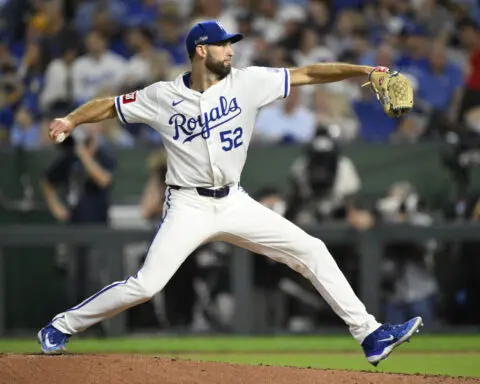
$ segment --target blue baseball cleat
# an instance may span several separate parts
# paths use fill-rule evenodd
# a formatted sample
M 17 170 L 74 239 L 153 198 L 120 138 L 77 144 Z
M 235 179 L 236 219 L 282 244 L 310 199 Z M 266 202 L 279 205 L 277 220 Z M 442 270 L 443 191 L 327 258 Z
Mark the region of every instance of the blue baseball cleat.
M 410 338 L 414 333 L 419 332 L 419 327 L 423 326 L 422 319 L 421 317 L 415 317 L 402 324 L 398 325 L 383 324 L 383 325 L 366 337 L 362 344 L 363 349 L 368 362 L 375 366 L 382 360 L 386 359 L 394 349 L 403 343 L 409 341 Z
M 66 348 L 65 344 L 69 342 L 70 335 L 65 334 L 55 328 L 51 325 L 47 325 L 38 332 L 37 336 L 38 342 L 41 346 L 42 353 L 50 354 L 59 353 L 63 352 Z

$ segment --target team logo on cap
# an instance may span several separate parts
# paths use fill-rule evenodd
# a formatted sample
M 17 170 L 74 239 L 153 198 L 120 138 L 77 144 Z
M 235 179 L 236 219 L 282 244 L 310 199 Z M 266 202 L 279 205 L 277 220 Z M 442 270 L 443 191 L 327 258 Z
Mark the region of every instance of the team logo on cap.
M 204 35 L 206 36 L 202 36 L 198 38 L 198 39 L 193 42 L 196 44 L 198 44 L 207 40 L 208 40 L 208 36 Z

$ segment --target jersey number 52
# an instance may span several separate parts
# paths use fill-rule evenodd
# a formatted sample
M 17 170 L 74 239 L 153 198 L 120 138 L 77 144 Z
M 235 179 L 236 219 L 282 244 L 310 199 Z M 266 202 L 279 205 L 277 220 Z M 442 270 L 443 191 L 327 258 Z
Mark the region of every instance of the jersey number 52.
M 222 143 L 226 143 L 221 147 L 225 151 L 229 151 L 235 148 L 237 148 L 243 144 L 242 138 L 243 136 L 243 128 L 239 127 L 233 130 L 228 130 L 220 132 L 220 136 Z

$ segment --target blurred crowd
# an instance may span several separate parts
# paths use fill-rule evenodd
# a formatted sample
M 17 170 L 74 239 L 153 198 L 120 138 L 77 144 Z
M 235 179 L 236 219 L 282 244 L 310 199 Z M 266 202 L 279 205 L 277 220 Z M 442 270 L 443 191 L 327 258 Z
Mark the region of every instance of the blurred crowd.
M 414 141 L 438 137 L 451 130 L 479 130 L 480 102 L 480 5 L 474 0 L 125 0 L 1 0 L 0 8 L 0 145 L 33 149 L 47 146 L 46 127 L 51 119 L 63 115 L 90 98 L 127 92 L 157 81 L 170 80 L 188 69 L 189 62 L 184 43 L 185 34 L 199 20 L 218 19 L 228 31 L 239 31 L 245 39 L 235 46 L 234 65 L 238 67 L 253 65 L 280 67 L 304 66 L 311 63 L 341 61 L 369 65 L 385 65 L 401 71 L 410 77 L 416 90 L 416 109 L 404 119 L 391 119 L 386 117 L 370 89 L 359 87 L 365 78 L 330 84 L 293 89 L 290 97 L 266 107 L 259 115 L 254 143 L 274 143 L 309 142 L 319 127 L 329 127 L 340 141 Z M 141 143 L 156 144 L 162 142 L 157 132 L 143 125 L 121 125 L 116 119 L 89 126 L 100 139 L 101 146 L 130 147 Z
M 261 145 L 303 143 L 303 152 L 290 167 L 287 194 L 268 186 L 254 194 L 262 204 L 302 226 L 334 221 L 346 222 L 362 232 L 379 222 L 429 226 L 435 219 L 411 182 L 400 180 L 374 201 L 361 201 L 362 180 L 353 161 L 342 153 L 342 142 L 410 142 L 446 138 L 452 149 L 443 159 L 454 177 L 459 191 L 442 215 L 450 220 L 480 220 L 480 195 L 467 195 L 469 165 L 480 165 L 480 156 L 465 156 L 470 149 L 480 149 L 480 3 L 475 0 L 70 0 L 0 0 L 0 146 L 32 150 L 51 146 L 46 134 L 49 121 L 65 114 L 91 98 L 126 93 L 160 80 L 171 80 L 190 68 L 184 40 L 189 29 L 200 20 L 216 19 L 229 31 L 239 31 L 245 39 L 234 46 L 234 66 L 296 67 L 312 63 L 340 61 L 366 65 L 381 65 L 400 70 L 412 80 L 416 94 L 414 111 L 402 119 L 388 119 L 371 90 L 360 86 L 366 79 L 356 79 L 330 84 L 293 88 L 289 97 L 261 109 L 252 143 Z M 427 238 L 423 244 L 389 244 L 384 251 L 382 265 L 382 298 L 384 319 L 397 324 L 409 316 L 422 314 L 428 327 L 439 322 L 477 324 L 480 318 L 478 269 L 478 244 L 467 244 L 448 250 Z M 70 224 L 109 224 L 110 194 L 116 164 L 107 149 L 162 144 L 158 132 L 141 124 L 122 125 L 117 118 L 84 127 L 88 133 L 75 137 L 76 152 L 66 150 L 46 171 L 41 184 L 49 210 L 58 221 Z M 224 329 L 230 325 L 233 316 L 226 257 L 232 251 L 223 244 L 211 244 L 196 251 L 162 295 L 152 300 L 157 324 L 183 324 L 198 329 Z M 255 260 L 256 308 L 271 318 L 271 325 L 300 331 L 309 329 L 331 312 L 300 276 L 263 257 Z M 149 175 L 140 204 L 141 216 L 155 226 L 161 218 L 164 192 L 165 153 L 155 153 L 149 164 Z M 358 277 L 358 251 L 355 246 L 332 247 L 332 253 L 354 287 Z M 441 291 L 441 277 L 434 256 L 443 253 L 443 268 L 459 275 L 449 288 Z M 132 273 L 140 266 L 146 250 L 144 245 L 130 248 Z M 67 185 L 64 204 L 56 188 Z M 85 294 L 80 290 L 69 297 L 74 302 Z M 73 139 L 65 143 L 73 147 Z

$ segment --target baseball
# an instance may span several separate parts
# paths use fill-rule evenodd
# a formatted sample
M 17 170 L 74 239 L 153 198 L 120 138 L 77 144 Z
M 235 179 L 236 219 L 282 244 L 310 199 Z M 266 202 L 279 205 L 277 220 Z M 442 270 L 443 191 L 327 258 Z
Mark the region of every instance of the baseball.
M 61 133 L 57 135 L 55 139 L 55 143 L 58 144 L 62 143 L 65 139 L 66 137 L 65 133 L 61 132 Z

